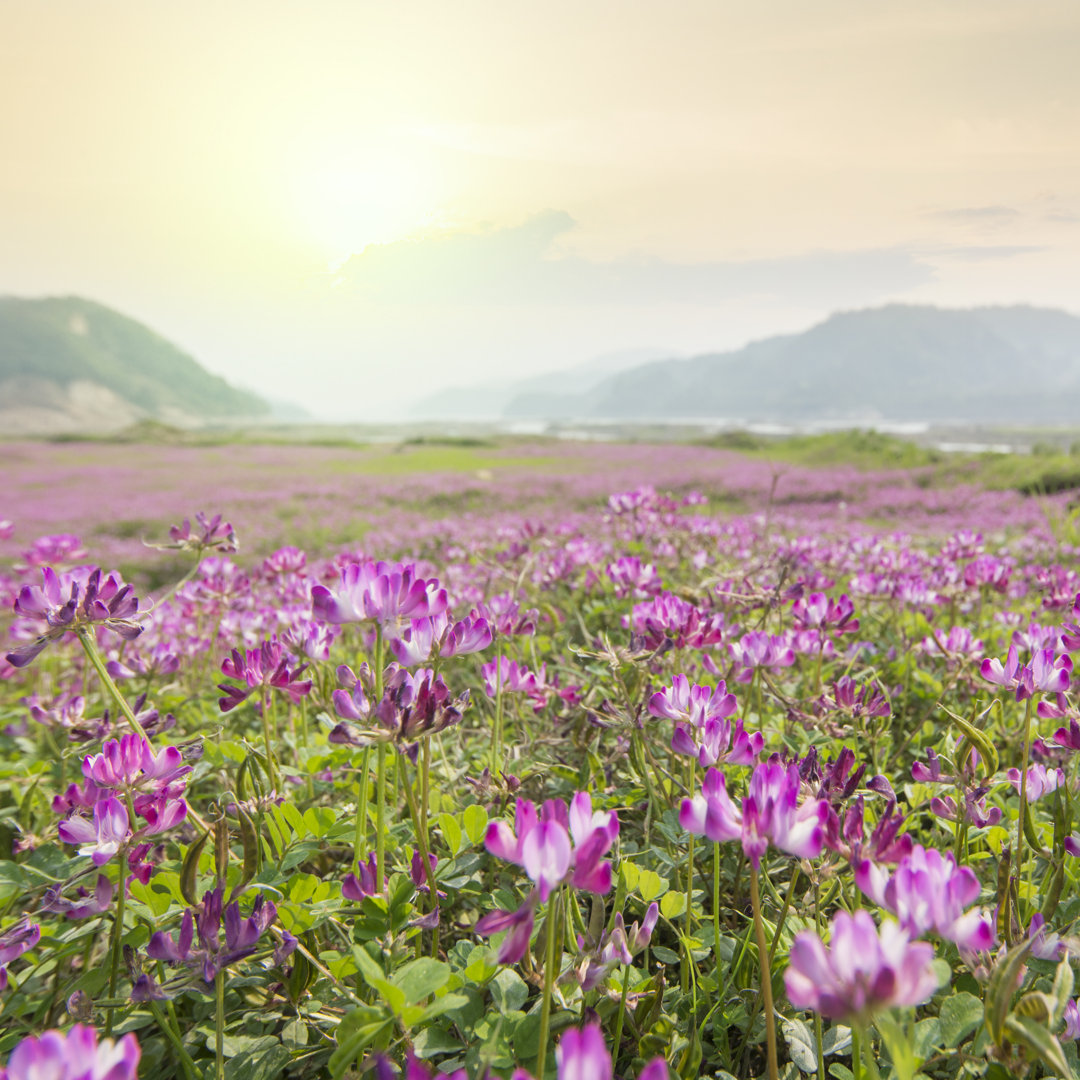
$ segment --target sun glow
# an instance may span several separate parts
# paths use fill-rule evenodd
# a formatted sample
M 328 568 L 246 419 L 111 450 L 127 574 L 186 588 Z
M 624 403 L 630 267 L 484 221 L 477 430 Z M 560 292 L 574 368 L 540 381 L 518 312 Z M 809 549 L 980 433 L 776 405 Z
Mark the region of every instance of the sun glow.
M 402 239 L 437 224 L 439 220 L 439 179 L 430 162 L 421 162 L 418 157 L 380 152 L 340 157 L 332 162 L 301 170 L 295 183 L 294 198 L 305 233 L 324 250 L 330 263 L 339 262 L 371 245 Z

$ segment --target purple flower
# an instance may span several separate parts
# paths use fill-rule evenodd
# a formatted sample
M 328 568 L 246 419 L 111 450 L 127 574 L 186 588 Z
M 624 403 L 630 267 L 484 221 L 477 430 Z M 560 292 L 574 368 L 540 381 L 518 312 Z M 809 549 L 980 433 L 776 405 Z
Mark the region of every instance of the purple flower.
M 1031 803 L 1056 790 L 1065 783 L 1065 775 L 1062 769 L 1048 769 L 1043 765 L 1035 763 L 1028 766 L 1027 775 L 1027 802 Z M 1019 794 L 1022 784 L 1022 775 L 1020 770 L 1016 768 L 1010 768 L 1006 775 L 1011 785 Z
M 850 914 L 840 910 L 831 920 L 829 949 L 813 931 L 800 931 L 791 946 L 785 980 L 788 997 L 794 1007 L 811 1009 L 828 1018 L 865 1024 L 873 1013 L 885 1008 L 913 1006 L 927 1001 L 937 988 L 938 981 L 933 969 L 934 949 L 928 943 L 912 943 L 907 932 L 890 919 L 878 931 L 870 914 L 863 909 Z
M 617 597 L 625 597 L 632 594 L 639 599 L 659 592 L 662 587 L 661 578 L 652 564 L 643 564 L 637 556 L 624 556 L 606 566 L 606 573 L 614 585 Z
M 80 902 L 75 902 L 64 899 L 61 894 L 62 886 L 54 886 L 46 891 L 41 910 L 65 914 L 68 919 L 81 919 L 101 914 L 108 910 L 112 903 L 114 892 L 113 887 L 108 878 L 100 874 L 97 878 L 93 899 L 88 899 L 85 889 L 79 888 Z
M 752 680 L 755 669 L 760 668 L 774 669 L 793 665 L 795 661 L 794 651 L 783 637 L 771 636 L 767 632 L 751 631 L 746 633 L 740 641 L 732 643 L 729 647 L 732 656 L 736 664 L 740 665 L 740 670 L 736 676 L 736 682 L 748 683 Z
M 556 1049 L 558 1080 L 613 1080 L 613 1064 L 599 1023 L 591 1023 L 580 1029 L 570 1028 L 565 1032 Z M 668 1080 L 669 1073 L 664 1058 L 658 1057 L 651 1060 L 641 1071 L 638 1080 Z
M 737 701 L 735 695 L 727 692 L 725 683 L 721 681 L 715 689 L 702 685 L 691 685 L 685 675 L 679 674 L 674 677 L 672 686 L 652 695 L 647 706 L 651 715 L 690 723 L 700 728 L 708 719 L 729 717 L 737 710 Z
M 230 684 L 218 684 L 226 696 L 218 700 L 222 712 L 230 711 L 241 703 L 256 689 L 276 689 L 285 692 L 294 704 L 298 704 L 303 697 L 310 692 L 312 685 L 310 680 L 301 682 L 297 679 L 307 665 L 291 670 L 288 666 L 289 658 L 276 638 L 272 638 L 263 642 L 257 649 L 233 650 L 231 656 L 222 662 L 222 672 L 228 677 L 244 684 L 241 688 Z
M 58 575 L 51 567 L 44 567 L 42 586 L 24 586 L 17 596 L 14 607 L 15 613 L 28 619 L 45 622 L 47 629 L 39 637 L 8 654 L 6 658 L 15 668 L 26 667 L 48 644 L 69 632 L 90 626 L 102 626 L 119 634 L 128 641 L 142 634 L 143 626 L 133 618 L 139 614 L 139 603 L 130 585 L 125 584 L 115 571 L 103 578 L 100 568 Z
M 497 668 L 494 660 L 482 666 L 481 673 L 484 680 L 485 691 L 489 697 L 495 697 L 500 685 L 503 692 L 521 692 L 533 697 L 542 696 L 544 692 L 544 675 L 530 671 L 524 664 L 521 665 L 505 656 L 500 656 Z
M 823 593 L 813 593 L 808 597 L 801 597 L 795 600 L 792 610 L 792 615 L 797 626 L 802 629 L 823 629 L 830 626 L 838 633 L 853 632 L 859 628 L 859 620 L 854 618 L 854 607 L 847 594 L 841 595 L 838 600 L 832 601 Z
M 744 851 L 757 869 L 770 842 L 782 850 L 799 857 L 812 858 L 820 853 L 824 840 L 824 827 L 828 818 L 828 803 L 811 797 L 798 804 L 800 785 L 798 766 L 793 764 L 786 769 L 778 762 L 769 762 L 756 767 L 751 777 L 748 794 L 742 801 L 741 811 L 737 809 L 726 792 L 724 775 L 713 768 L 707 772 L 701 794 L 681 802 L 680 822 L 686 831 L 705 836 L 713 842 L 740 839 Z
M 478 919 L 475 929 L 480 936 L 488 936 L 504 931 L 510 931 L 500 947 L 497 958 L 500 963 L 515 963 L 522 958 L 527 950 L 534 924 L 534 900 L 531 896 L 527 901 L 514 911 L 498 909 Z
M 1017 647 L 1013 644 L 1009 649 L 1004 665 L 996 658 L 984 659 L 980 667 L 980 673 L 985 680 L 1008 689 L 1016 690 L 1019 685 L 1022 667 L 1020 664 Z
M 136 1080 L 140 1049 L 134 1034 L 128 1034 L 118 1041 L 104 1039 L 99 1043 L 95 1028 L 76 1023 L 67 1033 L 51 1029 L 42 1035 L 25 1037 L 13 1050 L 3 1073 L 5 1080 Z
M 484 845 L 492 854 L 524 867 L 531 880 L 537 884 L 542 902 L 546 900 L 551 890 L 569 878 L 573 887 L 599 894 L 607 893 L 611 887 L 611 866 L 601 860 L 611 847 L 620 830 L 615 812 L 593 812 L 590 795 L 582 792 L 575 795 L 569 811 L 561 800 L 548 800 L 538 816 L 534 803 L 524 799 L 517 799 L 514 830 L 502 821 L 490 823 Z
M 383 562 L 366 561 L 348 565 L 340 572 L 340 588 L 335 593 L 320 584 L 311 588 L 313 618 L 336 624 L 373 620 L 379 622 L 384 630 L 396 631 L 403 622 L 443 613 L 447 606 L 447 594 L 435 579 L 426 580 L 419 577 L 415 564 L 390 564 Z
M 994 944 L 995 936 L 992 921 L 979 910 L 964 911 L 979 899 L 980 883 L 969 867 L 958 867 L 952 854 L 943 855 L 936 850 L 917 845 L 902 859 L 891 877 L 867 859 L 856 868 L 855 879 L 857 886 L 881 907 L 895 915 L 903 928 L 915 937 L 932 932 L 970 951 L 988 950 Z
M 703 685 L 691 686 L 685 675 L 675 675 L 672 686 L 651 695 L 648 708 L 652 715 L 676 720 L 671 743 L 672 749 L 678 753 L 697 758 L 704 768 L 724 761 L 736 764 L 753 764 L 764 746 L 763 736 L 759 733 L 747 735 L 740 720 L 736 725 L 733 739 L 731 726 L 727 719 L 738 708 L 735 695 L 727 692 L 725 682 L 721 680 L 714 689 Z
M 4 930 L 0 937 L 0 965 L 5 966 L 19 956 L 33 948 L 40 940 L 41 930 L 40 925 L 31 922 L 29 918 L 25 916 Z
M 1067 1040 L 1075 1040 L 1080 1038 L 1080 1003 L 1075 998 L 1066 1003 L 1063 1015 L 1064 1029 L 1060 1037 Z
M 1010 646 L 1004 666 L 998 659 L 987 659 L 982 662 L 980 673 L 984 679 L 1006 689 L 1014 690 L 1017 702 L 1025 700 L 1037 692 L 1048 693 L 1059 693 L 1069 689 L 1072 661 L 1067 655 L 1057 656 L 1053 648 L 1040 649 L 1035 652 L 1030 666 L 1020 665 L 1017 647 L 1014 643 Z
M 1031 954 L 1037 958 L 1045 960 L 1060 960 L 1067 950 L 1066 944 L 1062 941 L 1060 935 L 1048 929 L 1042 914 L 1037 912 L 1032 916 L 1028 930 L 1028 937 L 1031 942 Z
M 131 788 L 149 782 L 158 789 L 189 773 L 192 768 L 184 765 L 180 750 L 174 747 L 165 747 L 156 754 L 148 743 L 138 734 L 125 734 L 118 740 L 107 740 L 99 754 L 87 756 L 82 763 L 83 775 L 101 788 Z
M 491 628 L 483 618 L 470 616 L 463 620 L 452 624 L 445 612 L 434 616 L 411 620 L 409 627 L 391 641 L 391 648 L 400 663 L 404 666 L 412 666 L 426 661 L 433 656 L 445 658 L 479 652 L 489 647 L 493 640 Z
M 357 874 L 350 873 L 346 875 L 342 882 L 342 894 L 344 898 L 357 902 L 362 901 L 365 897 L 375 895 L 381 892 L 381 886 L 378 881 L 376 853 L 371 853 L 366 861 L 358 861 Z
M 103 866 L 121 849 L 128 837 L 129 820 L 127 811 L 122 802 L 113 796 L 96 803 L 93 810 L 93 822 L 81 817 L 72 817 L 60 823 L 58 829 L 60 838 L 64 843 L 81 844 L 79 855 L 91 857 L 95 866 Z
M 246 920 L 241 914 L 239 901 L 234 901 L 223 908 L 223 893 L 221 887 L 207 892 L 196 911 L 186 910 L 182 918 L 178 936 L 174 939 L 163 931 L 154 932 L 147 946 L 147 956 L 177 964 L 182 963 L 200 970 L 204 981 L 210 984 L 219 971 L 255 952 L 259 940 L 276 917 L 276 906 L 259 894 Z M 197 936 L 200 948 L 193 948 Z M 220 940 L 224 923 L 224 943 Z
M 235 552 L 239 545 L 232 525 L 222 519 L 222 514 L 216 514 L 211 518 L 203 512 L 197 512 L 195 518 L 199 529 L 193 532 L 189 519 L 185 518 L 180 526 L 170 526 L 169 533 L 172 543 L 160 547 L 194 551 L 200 553 L 213 548 L 224 553 Z

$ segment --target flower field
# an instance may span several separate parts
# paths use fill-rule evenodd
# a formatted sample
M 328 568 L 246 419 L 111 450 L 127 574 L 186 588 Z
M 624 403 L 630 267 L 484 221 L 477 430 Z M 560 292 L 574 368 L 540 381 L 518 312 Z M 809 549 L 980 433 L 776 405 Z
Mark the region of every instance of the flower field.
M 617 1077 L 992 1078 L 1077 1075 L 1080 813 L 1074 813 L 1080 729 L 1072 655 L 1080 651 L 1080 534 L 1069 492 L 1037 498 L 961 482 L 941 487 L 925 472 L 782 466 L 705 446 L 527 443 L 446 447 L 4 445 L 0 539 L 0 1056 L 10 1080 L 327 1077 L 608 1080 Z

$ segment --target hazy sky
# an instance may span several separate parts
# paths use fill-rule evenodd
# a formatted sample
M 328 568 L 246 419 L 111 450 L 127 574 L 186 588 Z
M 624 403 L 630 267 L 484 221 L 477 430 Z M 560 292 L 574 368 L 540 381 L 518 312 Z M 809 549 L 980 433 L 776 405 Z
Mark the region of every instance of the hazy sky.
M 28 296 L 80 293 L 143 320 L 231 380 L 333 417 L 383 418 L 437 386 L 569 366 L 595 354 L 647 345 L 684 353 L 732 347 L 756 337 L 803 328 L 834 310 L 901 300 L 953 306 L 1021 301 L 1080 310 L 1080 6 L 1075 0 L 702 0 L 546 0 L 534 2 L 195 0 L 0 0 L 0 292 Z

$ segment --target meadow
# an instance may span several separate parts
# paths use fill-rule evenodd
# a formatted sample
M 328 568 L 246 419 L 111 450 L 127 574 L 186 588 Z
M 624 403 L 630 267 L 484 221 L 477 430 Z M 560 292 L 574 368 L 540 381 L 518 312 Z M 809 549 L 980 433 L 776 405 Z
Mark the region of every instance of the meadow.
M 10 1080 L 327 1077 L 607 1080 L 616 1077 L 1016 1078 L 1077 1075 L 1080 823 L 1074 823 L 1080 726 L 1072 658 L 1080 648 L 1080 515 L 1070 459 L 947 458 L 881 439 L 789 445 L 604 443 L 485 439 L 388 445 L 1 443 L 0 547 L 0 1055 Z

